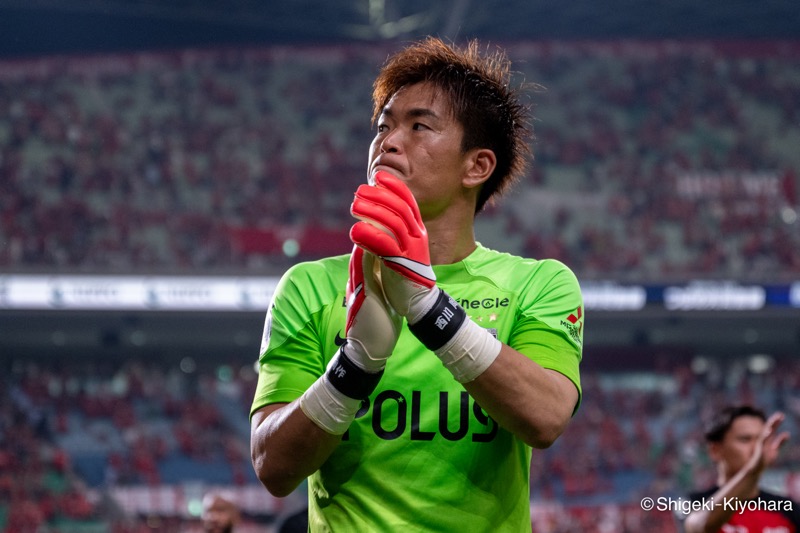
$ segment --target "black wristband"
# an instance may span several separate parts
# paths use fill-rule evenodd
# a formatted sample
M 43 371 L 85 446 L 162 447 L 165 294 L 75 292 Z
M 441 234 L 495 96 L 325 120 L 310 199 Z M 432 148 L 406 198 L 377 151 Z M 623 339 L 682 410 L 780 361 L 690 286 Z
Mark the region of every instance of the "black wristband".
M 329 368 L 327 375 L 329 382 L 340 392 L 346 396 L 353 399 L 362 400 L 367 399 L 377 386 L 383 374 L 383 370 L 376 373 L 368 373 L 357 366 L 345 353 L 346 343 L 340 349 Z
M 451 297 L 445 291 L 440 290 L 437 300 L 427 313 L 413 325 L 409 325 L 410 330 L 430 351 L 435 351 L 447 344 L 457 332 L 467 318 L 465 310 Z

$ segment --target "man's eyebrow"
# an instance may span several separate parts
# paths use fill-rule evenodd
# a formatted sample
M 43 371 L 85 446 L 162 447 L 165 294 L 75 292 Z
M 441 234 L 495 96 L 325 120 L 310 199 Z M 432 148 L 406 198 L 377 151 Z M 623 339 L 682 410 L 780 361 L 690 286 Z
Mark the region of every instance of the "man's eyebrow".
M 434 111 L 428 108 L 413 108 L 404 113 L 406 116 L 412 118 L 427 117 L 436 119 L 441 118 Z M 390 107 L 384 107 L 382 110 L 381 115 L 392 118 L 394 118 L 395 114 Z

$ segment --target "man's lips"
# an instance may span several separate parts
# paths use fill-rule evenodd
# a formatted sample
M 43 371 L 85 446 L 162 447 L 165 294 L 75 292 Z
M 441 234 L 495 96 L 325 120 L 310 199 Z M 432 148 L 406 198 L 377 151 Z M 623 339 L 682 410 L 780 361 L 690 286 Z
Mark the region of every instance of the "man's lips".
M 389 173 L 398 178 L 402 179 L 404 174 L 395 167 L 387 164 L 378 164 L 373 166 L 370 174 L 373 178 L 377 172 L 382 171 Z

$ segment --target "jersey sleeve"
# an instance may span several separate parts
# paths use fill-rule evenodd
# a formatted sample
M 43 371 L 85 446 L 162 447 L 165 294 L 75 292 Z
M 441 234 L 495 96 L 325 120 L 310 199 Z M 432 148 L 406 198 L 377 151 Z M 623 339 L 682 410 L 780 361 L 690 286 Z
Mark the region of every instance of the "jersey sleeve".
M 323 316 L 327 304 L 336 298 L 333 288 L 325 282 L 325 272 L 311 263 L 303 263 L 290 268 L 278 283 L 266 317 L 259 361 L 258 380 L 250 414 L 270 403 L 288 403 L 299 397 L 324 372 L 326 360 L 322 338 L 324 334 Z
M 582 355 L 584 314 L 582 297 L 579 284 L 571 270 L 557 260 L 543 261 L 539 271 L 535 274 L 520 296 L 520 315 L 510 335 L 508 344 L 545 368 L 560 372 L 573 382 L 579 394 L 578 406 L 580 404 L 581 390 L 579 367 Z

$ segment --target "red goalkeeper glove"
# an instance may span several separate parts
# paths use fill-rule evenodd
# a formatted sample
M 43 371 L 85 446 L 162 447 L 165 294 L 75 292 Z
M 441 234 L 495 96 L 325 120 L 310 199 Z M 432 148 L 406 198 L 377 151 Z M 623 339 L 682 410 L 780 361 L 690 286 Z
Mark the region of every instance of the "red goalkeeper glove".
M 351 240 L 357 245 L 380 257 L 383 262 L 381 273 L 383 290 L 391 306 L 407 319 L 411 331 L 426 347 L 435 352 L 459 381 L 467 383 L 482 373 L 499 354 L 500 344 L 490 333 L 470 320 L 461 306 L 436 285 L 436 277 L 431 265 L 427 233 L 416 202 L 408 187 L 399 179 L 386 172 L 377 172 L 375 178 L 375 186 L 363 185 L 358 188 L 351 209 L 353 215 L 361 220 L 350 229 Z
M 431 266 L 427 234 L 413 195 L 403 182 L 386 172 L 378 172 L 375 177 L 375 186 L 363 185 L 358 188 L 351 209 L 352 214 L 361 220 L 350 229 L 351 240 L 357 245 L 381 257 L 385 266 L 402 276 L 395 283 L 383 284 L 387 297 L 394 308 L 412 324 L 417 322 L 420 315 L 432 305 L 431 299 L 438 291 L 436 287 L 436 277 Z
M 381 379 L 386 363 L 396 344 L 402 324 L 402 317 L 388 304 L 376 276 L 379 265 L 374 255 L 354 245 L 349 266 L 349 276 L 346 289 L 347 317 L 345 329 L 346 340 L 329 364 L 323 377 L 313 384 L 301 398 L 300 405 L 308 417 L 329 433 L 340 434 L 345 432 L 355 417 L 362 400 L 368 398 Z

